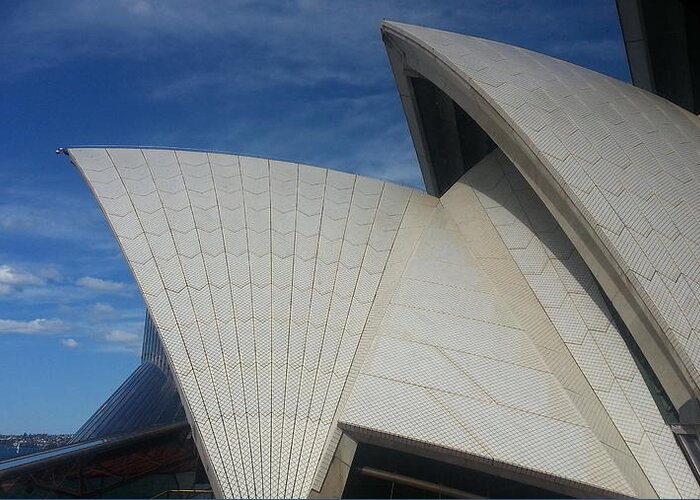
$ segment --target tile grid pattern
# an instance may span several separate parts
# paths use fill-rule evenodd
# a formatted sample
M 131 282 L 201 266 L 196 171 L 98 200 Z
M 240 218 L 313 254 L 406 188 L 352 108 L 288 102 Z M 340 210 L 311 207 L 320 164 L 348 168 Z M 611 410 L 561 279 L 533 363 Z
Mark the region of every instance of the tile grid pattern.
M 660 497 L 698 498 L 700 490 L 684 457 L 658 410 L 635 363 L 611 318 L 593 277 L 580 256 L 546 208 L 519 172 L 501 152 L 497 150 L 489 161 L 484 162 L 465 174 L 462 182 L 474 188 L 481 203 L 538 300 L 574 358 Z
M 455 70 L 500 113 L 503 118 L 531 143 L 543 162 L 619 262 L 637 292 L 657 318 L 696 382 L 700 384 L 700 194 L 698 187 L 700 159 L 700 119 L 663 99 L 608 77 L 538 53 L 490 41 L 418 27 L 391 23 L 393 27 L 420 44 Z
M 320 485 L 339 434 L 335 424 L 341 411 L 340 422 L 381 430 L 557 478 L 623 494 L 653 496 L 647 473 L 658 491 L 677 491 L 656 472 L 659 455 L 684 495 L 696 484 L 679 484 L 684 472 L 678 464 L 678 450 L 662 433 L 648 432 L 639 441 L 636 462 L 610 419 L 628 424 L 628 407 L 619 407 L 620 398 L 605 398 L 610 417 L 597 398 L 576 397 L 593 392 L 572 358 L 556 330 L 532 323 L 540 303 L 522 298 L 533 293 L 513 286 L 514 278 L 526 282 L 503 241 L 528 239 L 520 227 L 506 237 L 495 229 L 512 221 L 512 205 L 495 210 L 460 182 L 443 200 L 364 178 L 297 165 L 223 155 L 150 150 L 71 150 L 100 202 L 122 246 L 161 333 L 193 419 L 225 496 L 303 496 Z M 644 415 L 643 400 L 634 410 L 644 425 L 654 426 L 654 413 Z M 535 267 L 541 258 L 531 252 L 520 262 Z M 619 391 L 638 391 L 635 380 L 624 380 Z M 544 281 L 544 297 L 557 291 Z M 491 183 L 488 170 L 474 177 Z M 577 331 L 567 325 L 562 336 Z M 618 424 L 623 435 L 630 428 Z
M 651 484 L 631 453 L 625 442 L 560 336 L 544 311 L 480 202 L 474 190 L 464 182 L 459 182 L 441 198 L 441 202 L 451 214 L 484 273 L 491 279 L 521 324 L 524 331 L 548 369 L 552 372 L 587 426 L 603 446 L 628 484 L 633 488 L 634 496 L 647 497 L 657 496 Z M 486 158 L 481 166 L 489 171 L 491 156 Z
M 500 237 L 473 193 L 471 203 L 460 193 L 455 197 L 475 209 L 462 212 L 472 225 L 466 231 L 459 227 L 442 204 L 429 203 L 422 207 L 423 226 L 419 240 L 389 302 L 387 310 L 340 421 L 344 427 L 365 429 L 385 435 L 440 447 L 542 474 L 551 479 L 590 485 L 596 488 L 625 495 L 655 496 L 641 470 L 619 438 L 622 459 L 615 458 L 581 416 L 553 371 L 547 366 L 520 320 L 502 297 L 504 286 L 496 287 L 483 270 L 483 260 L 476 253 L 482 252 L 488 256 L 486 265 L 502 268 L 501 259 L 493 259 L 491 243 Z M 465 242 L 464 233 L 472 234 L 473 240 Z M 579 370 L 574 363 L 569 369 Z
M 410 197 L 410 191 L 370 179 L 316 168 L 228 155 L 157 150 L 99 149 L 72 149 L 70 153 L 100 202 L 132 269 L 163 340 L 192 419 L 225 496 L 299 497 L 307 495 L 328 435 L 396 234 Z
M 395 233 L 387 261 L 381 272 L 381 279 L 364 326 L 362 335 L 358 342 L 353 361 L 343 387 L 340 400 L 335 411 L 330 433 L 327 439 L 312 485 L 313 490 L 320 491 L 327 474 L 331 461 L 342 436 L 342 432 L 337 426 L 338 418 L 342 413 L 379 325 L 387 309 L 388 301 L 408 260 L 412 246 L 421 231 L 415 227 L 421 224 L 420 218 L 416 217 L 415 207 L 428 203 L 435 203 L 434 198 L 414 190 L 390 184 L 385 184 L 385 190 L 403 190 L 410 196 L 400 220 L 399 230 Z M 397 210 L 400 206 L 393 209 L 380 208 L 380 214 L 387 213 L 394 217 L 398 216 Z M 316 440 L 316 446 L 320 446 L 323 442 Z

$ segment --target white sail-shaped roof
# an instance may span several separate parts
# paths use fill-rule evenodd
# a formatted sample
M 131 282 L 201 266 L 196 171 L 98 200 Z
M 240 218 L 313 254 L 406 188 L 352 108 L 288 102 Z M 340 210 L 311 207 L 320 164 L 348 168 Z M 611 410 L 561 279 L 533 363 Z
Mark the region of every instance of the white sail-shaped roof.
M 464 463 L 573 494 L 652 496 L 694 496 L 700 491 L 596 291 L 587 268 L 550 215 L 504 155 L 496 150 L 440 199 L 383 182 L 307 166 L 229 155 L 160 150 L 71 148 L 70 155 L 94 191 L 132 269 L 163 342 L 204 462 L 218 496 L 301 497 L 320 490 L 342 428 L 360 440 L 378 438 L 458 456 Z
M 204 458 L 219 494 L 225 497 L 300 497 L 308 494 L 356 356 L 394 240 L 411 197 L 411 190 L 376 180 L 308 166 L 231 155 L 119 148 L 115 149 L 71 149 L 69 153 L 97 197 L 133 271 L 169 357 Z
M 685 424 L 695 423 L 700 365 L 700 274 L 699 119 L 659 98 L 599 74 L 539 54 L 493 42 L 396 23 L 385 23 L 383 30 L 429 194 L 379 181 L 309 166 L 224 154 L 150 149 L 70 148 L 69 154 L 95 194 L 123 250 L 159 332 L 215 494 L 226 497 L 299 497 L 320 492 L 342 432 L 357 440 L 429 456 L 575 496 L 698 497 L 700 488 L 622 338 L 627 327 L 653 366 Z M 477 124 L 461 123 L 491 149 L 472 165 L 458 164 L 457 183 L 440 193 L 429 149 L 409 80 L 427 79 Z
M 679 410 L 693 423 L 699 423 L 700 367 L 700 118 L 662 98 L 610 77 L 539 53 L 493 41 L 404 24 L 388 22 L 382 27 L 430 193 L 438 190 L 431 180 L 435 168 L 423 144 L 408 79 L 426 78 L 457 103 L 488 134 L 518 168 L 570 238 L 634 334 Z
M 426 208 L 423 228 L 388 306 L 339 424 L 349 432 L 391 442 L 408 441 L 415 448 L 429 447 L 439 456 L 455 455 L 488 471 L 518 477 L 524 468 L 530 477 L 559 484 L 563 492 L 573 495 L 694 498 L 700 494 L 700 488 L 654 401 L 588 268 L 549 212 L 510 161 L 497 149 L 468 171 L 445 195 Z

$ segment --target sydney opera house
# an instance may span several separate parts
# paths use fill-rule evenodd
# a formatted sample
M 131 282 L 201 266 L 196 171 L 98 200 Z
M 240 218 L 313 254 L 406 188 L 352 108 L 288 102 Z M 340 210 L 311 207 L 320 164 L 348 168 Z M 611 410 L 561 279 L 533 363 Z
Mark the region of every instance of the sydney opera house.
M 71 148 L 63 150 L 86 180 L 113 231 L 148 307 L 141 365 L 77 433 L 69 447 L 0 464 L 0 496 L 153 496 L 406 498 L 411 497 L 589 497 L 700 498 L 700 117 L 658 94 L 548 56 L 496 42 L 386 21 L 382 33 L 425 183 L 425 191 L 312 166 L 227 154 L 159 149 Z

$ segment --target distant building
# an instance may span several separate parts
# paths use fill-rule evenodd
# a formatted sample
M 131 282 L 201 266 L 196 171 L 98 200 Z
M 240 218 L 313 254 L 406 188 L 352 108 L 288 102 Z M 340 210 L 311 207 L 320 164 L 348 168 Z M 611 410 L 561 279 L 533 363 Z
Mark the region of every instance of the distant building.
M 570 63 L 501 43 L 386 21 L 381 29 L 428 193 L 364 177 L 299 164 L 216 153 L 156 149 L 72 148 L 65 151 L 87 181 L 111 226 L 148 307 L 143 363 L 78 433 L 73 444 L 59 455 L 21 464 L 0 464 L 0 482 L 6 496 L 74 495 L 193 496 L 213 494 L 218 497 L 621 497 L 699 497 L 700 351 L 700 118 L 663 98 Z

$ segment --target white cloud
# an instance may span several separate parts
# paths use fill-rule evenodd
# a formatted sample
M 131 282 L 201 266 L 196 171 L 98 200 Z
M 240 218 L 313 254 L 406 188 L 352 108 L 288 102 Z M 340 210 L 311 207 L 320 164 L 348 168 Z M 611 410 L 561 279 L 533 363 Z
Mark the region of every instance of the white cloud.
M 79 344 L 75 339 L 71 338 L 67 338 L 65 339 L 61 339 L 60 342 L 63 346 L 70 349 L 74 349 L 78 347 L 80 345 Z
M 37 285 L 41 284 L 45 281 L 38 276 L 30 273 L 21 271 L 8 265 L 0 265 L 0 283 L 8 285 Z
M 116 292 L 125 290 L 127 287 L 126 283 L 108 280 L 86 276 L 79 278 L 76 282 L 77 285 L 93 290 L 108 292 Z
M 141 347 L 137 344 L 126 344 L 110 343 L 98 347 L 94 350 L 97 352 L 108 353 L 123 353 L 132 355 L 139 356 L 141 352 Z
M 104 314 L 112 314 L 116 311 L 114 307 L 109 304 L 101 303 L 95 303 L 92 308 L 93 312 Z
M 47 280 L 59 282 L 63 280 L 63 274 L 60 269 L 57 265 L 51 264 L 52 265 L 43 266 L 37 273 L 38 275 Z
M 109 342 L 120 343 L 137 343 L 140 341 L 140 337 L 138 334 L 119 329 L 115 329 L 105 335 L 105 339 Z
M 141 336 L 130 329 L 117 328 L 112 330 L 103 337 L 106 342 L 97 348 L 98 351 L 103 352 L 118 352 L 138 355 L 141 351 Z
M 0 296 L 5 295 L 7 296 L 20 291 L 26 286 L 40 286 L 47 285 L 47 281 L 60 281 L 62 277 L 60 272 L 56 266 L 52 265 L 42 267 L 35 273 L 30 272 L 5 264 L 0 266 Z
M 100 321 L 113 318 L 116 316 L 116 309 L 112 305 L 103 303 L 97 303 L 90 307 L 90 315 L 92 319 L 96 321 Z
M 55 333 L 66 330 L 68 326 L 64 321 L 57 319 L 47 319 L 40 318 L 32 320 L 24 321 L 0 319 L 0 333 L 35 334 L 46 334 Z

